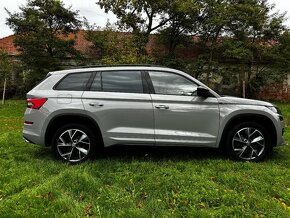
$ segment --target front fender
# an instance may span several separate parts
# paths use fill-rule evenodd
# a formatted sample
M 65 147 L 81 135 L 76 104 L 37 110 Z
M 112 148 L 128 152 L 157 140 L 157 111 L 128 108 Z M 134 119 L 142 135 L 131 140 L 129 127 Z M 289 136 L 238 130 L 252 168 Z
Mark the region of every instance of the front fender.
M 274 126 L 276 130 L 276 134 L 278 135 L 279 134 L 278 130 L 280 129 L 279 122 L 280 122 L 279 117 L 279 116 L 275 114 L 265 106 L 249 105 L 221 104 L 220 107 L 220 129 L 219 134 L 217 140 L 217 148 L 220 145 L 222 138 L 226 134 L 227 126 L 233 121 L 238 118 L 249 117 L 254 117 L 265 118 L 271 121 Z

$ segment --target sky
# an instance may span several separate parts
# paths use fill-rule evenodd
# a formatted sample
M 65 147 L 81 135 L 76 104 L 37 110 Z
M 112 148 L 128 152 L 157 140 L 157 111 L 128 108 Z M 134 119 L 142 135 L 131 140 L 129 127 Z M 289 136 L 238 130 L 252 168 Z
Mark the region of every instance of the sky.
M 107 14 L 96 4 L 97 0 L 62 0 L 65 6 L 72 6 L 73 10 L 78 10 L 80 17 L 86 17 L 90 24 L 96 24 L 97 26 L 104 27 L 108 19 L 112 23 L 117 22 L 115 17 L 112 13 Z M 0 38 L 2 38 L 14 34 L 5 23 L 6 23 L 7 14 L 4 8 L 8 9 L 11 13 L 19 11 L 19 6 L 26 4 L 26 0 L 0 0 Z M 287 17 L 289 18 L 286 24 L 290 27 L 290 0 L 269 0 L 270 3 L 276 3 L 276 9 L 282 12 L 287 12 Z

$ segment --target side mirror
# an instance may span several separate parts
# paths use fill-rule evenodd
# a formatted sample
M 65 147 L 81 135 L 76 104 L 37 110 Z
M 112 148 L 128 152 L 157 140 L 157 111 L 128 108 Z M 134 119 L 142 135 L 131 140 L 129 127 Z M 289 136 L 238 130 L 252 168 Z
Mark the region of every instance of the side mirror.
M 212 95 L 209 90 L 208 88 L 201 86 L 200 85 L 197 89 L 197 96 L 207 98 L 207 97 L 211 97 Z

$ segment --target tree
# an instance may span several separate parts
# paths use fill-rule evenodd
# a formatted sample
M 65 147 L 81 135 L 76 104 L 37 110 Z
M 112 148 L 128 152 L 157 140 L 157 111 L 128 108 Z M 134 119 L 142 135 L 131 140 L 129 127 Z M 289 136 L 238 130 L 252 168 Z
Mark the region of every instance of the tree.
M 163 44 L 168 50 L 168 54 L 164 56 L 160 55 L 164 53 L 164 47 L 158 48 L 154 52 L 158 54 L 156 62 L 182 69 L 188 72 L 192 70 L 191 74 L 199 76 L 207 83 L 211 85 L 227 83 L 227 85 L 234 82 L 242 88 L 243 83 L 247 85 L 248 97 L 252 97 L 259 91 L 261 87 L 273 80 L 278 82 L 284 79 L 286 74 L 282 67 L 287 63 L 287 52 L 279 54 L 278 49 L 287 48 L 287 34 L 281 37 L 285 31 L 284 20 L 285 22 L 285 14 L 273 13 L 275 6 L 268 3 L 268 0 L 203 0 L 197 1 L 193 0 L 175 1 L 140 1 L 120 0 L 116 1 L 108 0 L 103 0 L 98 3 L 106 12 L 111 11 L 119 18 L 118 24 L 120 29 L 131 30 L 138 40 L 134 44 L 140 49 L 144 48 L 152 31 L 158 31 L 158 44 Z M 191 62 L 176 56 L 175 51 L 177 47 L 183 43 L 188 46 L 191 42 L 196 45 L 195 49 L 199 51 L 199 56 L 197 60 Z M 197 36 L 200 38 L 193 42 L 191 36 Z
M 269 4 L 267 0 L 200 0 L 201 8 L 197 23 L 193 29 L 193 33 L 200 36 L 199 46 L 201 54 L 198 60 L 205 64 L 201 69 L 199 66 L 198 71 L 203 68 L 206 83 L 210 83 L 210 81 L 214 81 L 220 76 L 228 81 L 234 80 L 237 81 L 237 74 L 239 74 L 240 87 L 242 87 L 242 81 L 246 82 L 249 97 L 253 96 L 266 82 L 267 78 L 272 78 L 275 74 L 277 79 L 282 78 L 283 72 L 274 67 L 274 62 L 273 55 L 270 55 L 277 44 L 279 37 L 285 29 L 283 25 L 285 14 L 273 13 L 274 6 Z M 223 80 L 218 79 L 217 83 L 222 84 Z
M 9 56 L 7 52 L 0 50 L 0 74 L 1 82 L 2 96 L 2 104 L 4 104 L 6 98 L 12 96 L 16 93 L 15 92 L 16 83 L 19 87 L 18 74 L 18 69 L 20 66 Z
M 100 0 L 97 4 L 103 9 L 107 12 L 111 11 L 116 15 L 119 20 L 117 23 L 120 29 L 132 31 L 134 35 L 134 42 L 137 48 L 139 54 L 145 54 L 145 46 L 149 40 L 149 36 L 152 32 L 157 30 L 165 25 L 177 15 L 168 12 L 173 8 L 175 8 L 178 1 L 158 0 L 142 0 L 138 1 L 128 0 Z M 159 20 L 156 22 L 154 21 Z
M 175 56 L 175 51 L 178 45 L 185 44 L 191 44 L 192 40 L 192 34 L 195 28 L 196 28 L 200 6 L 199 2 L 194 1 L 190 0 L 186 0 L 175 5 L 175 7 L 171 7 L 168 11 L 169 16 L 173 18 L 165 25 L 166 26 L 161 27 L 159 31 L 158 30 L 159 35 L 158 37 L 160 42 L 168 48 L 168 56 Z
M 68 34 L 77 32 L 81 26 L 81 22 L 78 18 L 78 13 L 70 9 L 72 8 L 65 8 L 62 2 L 57 0 L 29 0 L 25 6 L 20 7 L 20 12 L 14 14 L 6 10 L 9 15 L 7 22 L 10 28 L 14 30 L 15 36 L 14 43 L 21 53 L 20 58 L 29 70 L 33 72 L 34 81 L 38 81 L 45 74 L 49 71 L 60 69 L 65 58 L 79 58 L 80 54 L 74 49 L 74 39 L 69 39 Z
M 199 44 L 203 51 L 202 59 L 207 59 L 205 68 L 206 70 L 206 75 L 205 82 L 209 83 L 210 78 L 215 68 L 216 62 L 215 63 L 216 56 L 214 55 L 218 55 L 217 49 L 221 36 L 225 34 L 229 22 L 228 15 L 228 8 L 231 3 L 227 0 L 200 0 L 201 8 L 198 18 L 197 24 L 194 29 L 194 33 L 200 37 L 200 41 Z
M 7 53 L 3 52 L 5 51 L 0 50 L 0 70 L 1 68 L 0 73 L 1 77 L 4 78 L 3 88 L 2 97 L 2 104 L 4 104 L 5 100 L 6 87 L 7 83 L 7 77 L 10 72 L 10 66 L 9 59 Z
M 270 55 L 276 45 L 276 43 L 283 32 L 285 28 L 283 24 L 284 20 L 284 14 L 275 13 L 271 13 L 274 6 L 268 4 L 266 0 L 249 0 L 245 1 L 231 0 L 231 5 L 228 9 L 229 22 L 227 28 L 227 33 L 230 37 L 225 38 L 221 44 L 220 56 L 227 60 L 234 60 L 240 64 L 240 72 L 242 74 L 242 79 L 246 84 L 249 97 L 253 97 L 267 81 L 269 81 L 275 77 L 277 81 L 285 78 L 283 72 L 275 69 L 273 56 Z
M 99 58 L 98 62 L 102 64 L 128 64 L 145 63 L 152 62 L 152 58 L 147 55 L 139 55 L 138 50 L 134 44 L 133 34 L 127 33 L 122 33 L 118 32 L 116 28 L 109 23 L 108 23 L 106 27 L 102 29 L 98 28 L 89 27 L 86 35 L 86 39 L 92 43 L 92 49 L 98 53 Z

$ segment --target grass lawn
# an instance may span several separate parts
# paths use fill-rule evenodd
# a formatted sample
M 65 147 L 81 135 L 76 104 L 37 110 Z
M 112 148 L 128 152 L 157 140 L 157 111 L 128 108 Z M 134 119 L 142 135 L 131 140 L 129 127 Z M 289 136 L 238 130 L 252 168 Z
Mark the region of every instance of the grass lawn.
M 83 217 L 87 216 L 100 217 L 206 217 L 214 216 L 221 217 L 233 216 L 240 217 L 290 217 L 290 146 L 275 148 L 273 153 L 263 163 L 244 163 L 232 161 L 218 151 L 210 149 L 178 148 L 114 148 L 110 149 L 98 159 L 79 165 L 68 165 L 55 160 L 50 149 L 26 143 L 22 140 L 23 113 L 25 109 L 25 101 L 7 101 L 5 105 L 0 107 L 0 217 Z M 283 111 L 287 126 L 285 136 L 288 145 L 290 141 L 290 104 L 278 104 Z

